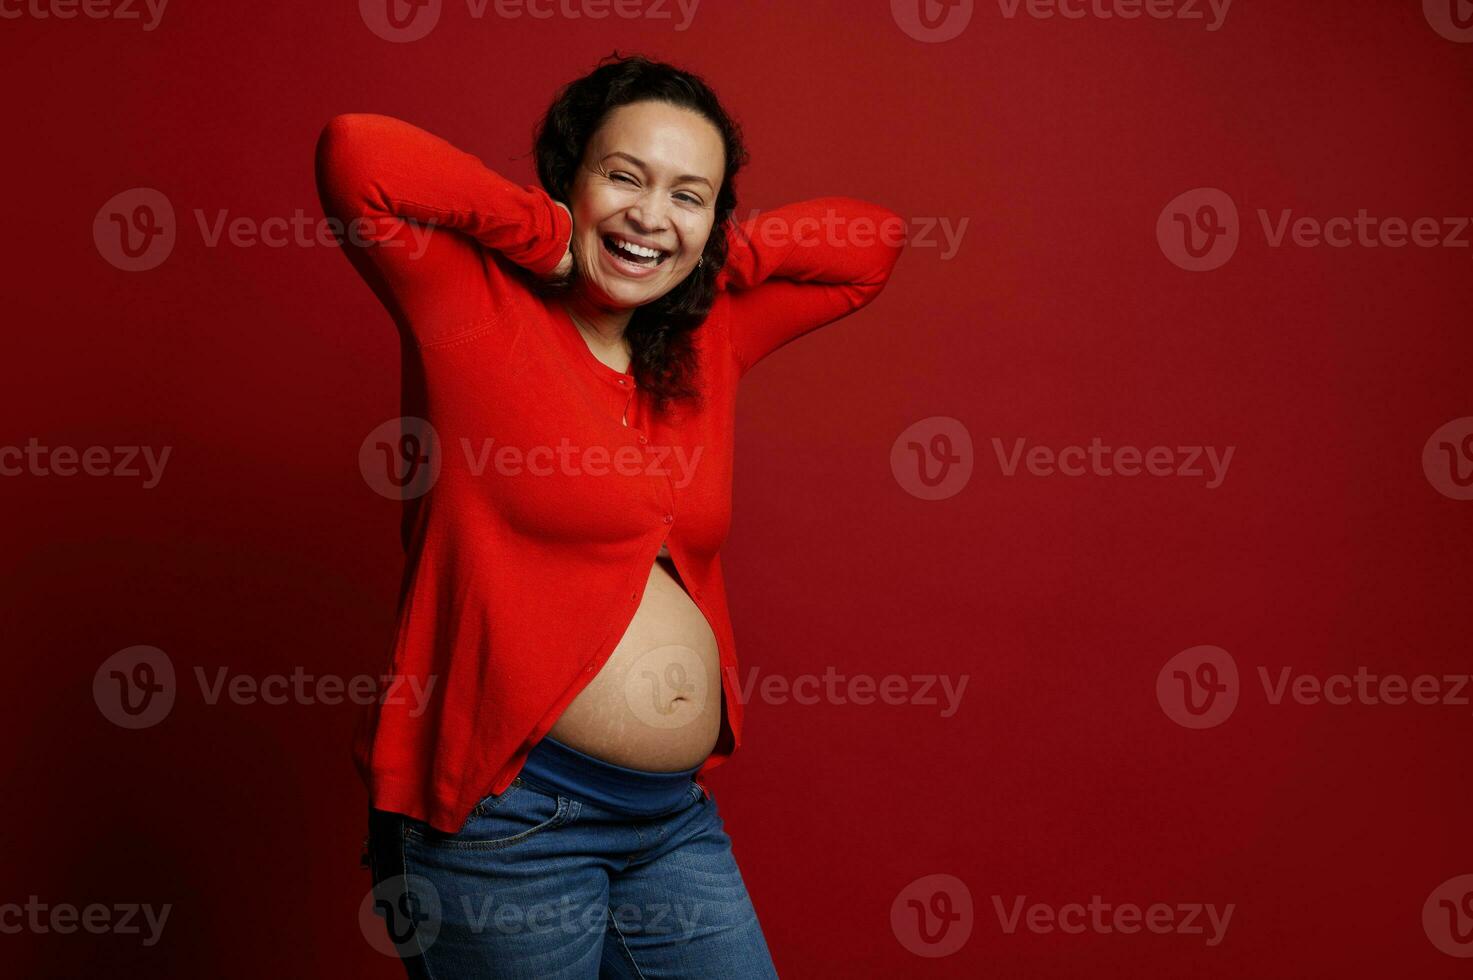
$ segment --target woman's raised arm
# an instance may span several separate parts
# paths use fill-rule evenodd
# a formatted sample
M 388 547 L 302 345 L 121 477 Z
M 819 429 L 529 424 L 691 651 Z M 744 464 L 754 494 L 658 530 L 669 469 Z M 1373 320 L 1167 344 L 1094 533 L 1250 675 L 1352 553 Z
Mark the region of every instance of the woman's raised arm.
M 882 291 L 904 246 L 905 220 L 888 209 L 852 198 L 826 197 L 787 205 L 758 215 L 728 230 L 728 259 L 716 283 L 730 293 L 730 333 L 733 352 L 743 374 L 768 354 L 796 338 L 864 307 Z
M 484 165 L 480 159 L 409 123 L 384 115 L 353 113 L 334 116 L 323 129 L 316 148 L 316 181 L 324 213 L 341 224 L 334 231 L 351 261 L 404 328 L 422 342 L 452 332 L 466 320 L 485 315 L 486 290 L 470 288 L 478 280 L 492 291 L 515 288 L 483 251 L 489 248 L 538 276 L 548 275 L 565 255 L 573 229 L 570 214 L 537 185 L 518 186 Z

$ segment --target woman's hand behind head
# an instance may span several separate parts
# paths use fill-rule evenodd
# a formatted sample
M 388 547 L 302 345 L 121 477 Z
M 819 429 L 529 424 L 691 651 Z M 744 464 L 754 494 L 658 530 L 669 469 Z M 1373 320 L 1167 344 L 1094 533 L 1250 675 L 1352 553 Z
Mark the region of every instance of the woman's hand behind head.
M 572 271 L 574 261 L 571 245 L 574 236 L 570 235 L 568 248 L 562 259 L 550 274 L 548 278 L 557 278 L 565 276 Z M 563 202 L 554 200 L 554 203 L 568 213 L 571 227 L 572 217 L 571 210 Z

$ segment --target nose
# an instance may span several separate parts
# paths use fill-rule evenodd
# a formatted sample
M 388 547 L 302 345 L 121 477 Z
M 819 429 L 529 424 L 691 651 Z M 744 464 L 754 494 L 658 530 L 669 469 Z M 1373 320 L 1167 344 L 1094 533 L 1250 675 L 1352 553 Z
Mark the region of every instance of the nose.
M 667 209 L 662 195 L 652 190 L 647 190 L 628 208 L 627 213 L 631 220 L 643 233 L 652 235 L 662 231 L 667 227 Z

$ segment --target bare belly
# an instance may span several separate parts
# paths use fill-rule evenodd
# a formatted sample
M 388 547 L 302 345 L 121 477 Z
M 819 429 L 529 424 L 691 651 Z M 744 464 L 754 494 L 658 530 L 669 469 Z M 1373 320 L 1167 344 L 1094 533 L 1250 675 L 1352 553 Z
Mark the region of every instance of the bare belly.
M 666 772 L 692 768 L 705 761 L 714 747 L 720 731 L 722 696 L 718 648 L 708 622 L 681 584 L 672 560 L 664 547 L 653 565 L 639 607 L 625 633 L 599 671 L 565 709 L 548 733 L 555 739 L 592 756 L 629 768 Z

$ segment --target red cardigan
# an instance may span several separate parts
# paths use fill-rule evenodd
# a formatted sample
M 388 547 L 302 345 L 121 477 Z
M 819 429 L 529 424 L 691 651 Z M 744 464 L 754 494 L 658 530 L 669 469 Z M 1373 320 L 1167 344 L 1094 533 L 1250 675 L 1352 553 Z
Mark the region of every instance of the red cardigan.
M 902 249 L 902 219 L 882 207 L 843 197 L 819 198 L 763 213 L 729 232 L 730 251 L 714 306 L 694 337 L 705 406 L 658 418 L 635 395 L 634 377 L 599 362 L 562 308 L 530 291 L 525 277 L 550 272 L 564 255 L 571 235 L 571 219 L 538 185 L 516 186 L 473 156 L 410 124 L 377 114 L 345 114 L 330 119 L 318 140 L 315 175 L 324 212 L 344 224 L 344 252 L 390 312 L 402 340 L 402 415 L 429 423 L 419 440 L 434 483 L 406 491 L 402 529 L 407 556 L 389 674 L 395 682 L 364 712 L 354 738 L 354 757 L 375 807 L 412 816 L 448 833 L 460 829 L 477 800 L 508 787 L 528 754 L 613 651 L 634 616 L 656 555 L 666 540 L 681 579 L 716 636 L 726 703 L 718 743 L 695 777 L 698 783 L 741 744 L 742 716 L 734 643 L 719 557 L 729 527 L 735 394 L 740 377 L 766 355 L 797 337 L 854 312 L 879 295 Z

